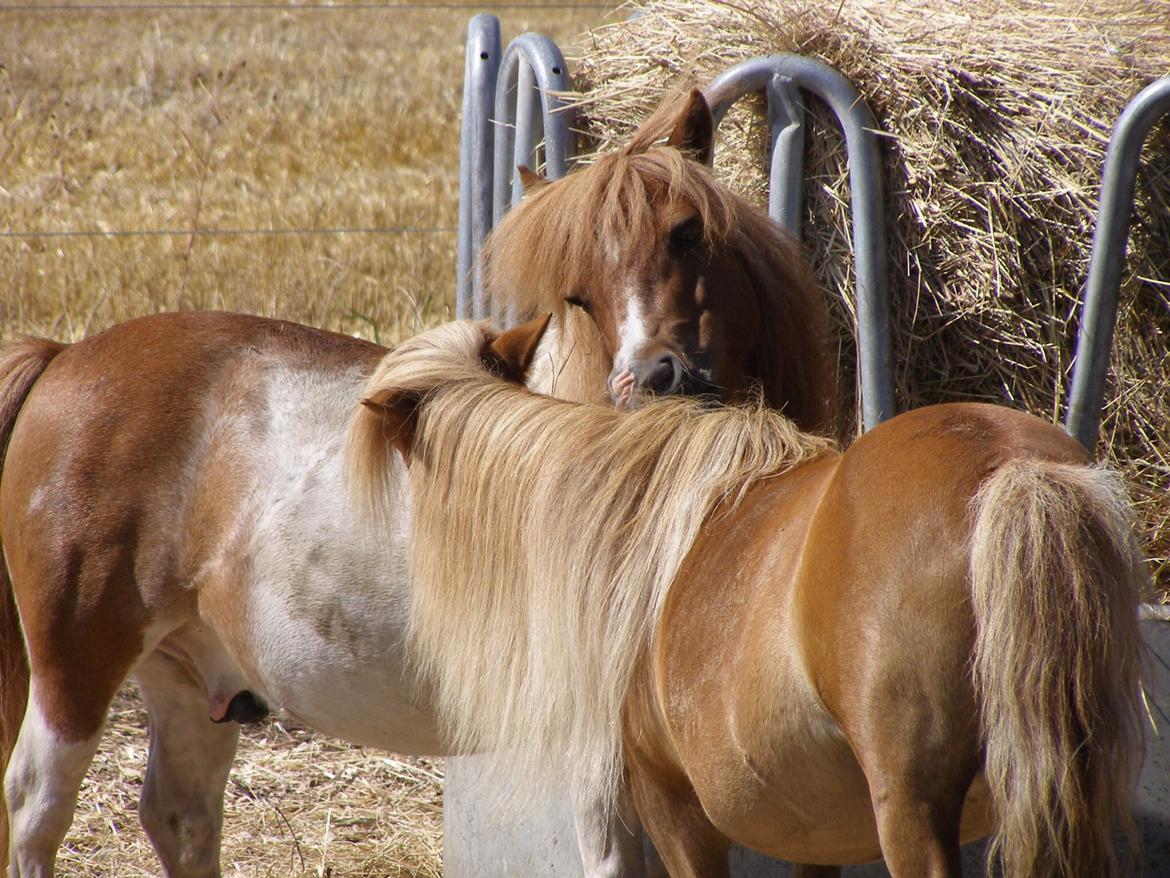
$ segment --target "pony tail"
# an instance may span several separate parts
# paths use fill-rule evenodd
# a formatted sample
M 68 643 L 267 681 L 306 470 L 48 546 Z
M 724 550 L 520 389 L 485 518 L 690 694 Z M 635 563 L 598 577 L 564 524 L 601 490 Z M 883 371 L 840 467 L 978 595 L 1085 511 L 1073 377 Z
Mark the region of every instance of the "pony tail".
M 2 551 L 0 551 L 0 779 L 4 775 L 15 744 L 27 705 L 30 671 L 11 580 Z M 17 416 L 33 385 L 56 355 L 67 346 L 44 339 L 23 339 L 0 348 L 0 473 L 3 469 L 8 447 Z M 0 861 L 4 861 L 8 848 L 7 808 L 0 783 Z
M 972 603 L 977 625 L 972 674 L 983 717 L 984 771 L 1000 821 L 988 853 L 989 872 L 998 859 L 1006 876 L 1117 876 L 1120 869 L 1111 836 L 1117 820 L 1132 844 L 1134 838 L 1130 802 L 1141 760 L 1140 664 L 1143 650 L 1137 624 L 1137 604 L 1149 577 L 1132 537 L 1127 504 L 1116 476 L 1100 468 L 1019 459 L 1002 466 L 985 483 L 974 502 L 976 522 L 971 553 Z

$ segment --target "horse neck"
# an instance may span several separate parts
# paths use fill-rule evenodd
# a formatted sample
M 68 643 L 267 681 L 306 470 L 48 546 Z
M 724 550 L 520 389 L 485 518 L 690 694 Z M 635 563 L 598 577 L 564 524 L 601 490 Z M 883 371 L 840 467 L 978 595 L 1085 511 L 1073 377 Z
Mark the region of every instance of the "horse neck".
M 757 237 L 760 246 L 750 246 L 744 241 L 731 244 L 726 258 L 736 260 L 742 272 L 724 272 L 725 277 L 743 277 L 743 286 L 734 285 L 722 295 L 736 301 L 753 300 L 760 323 L 757 343 L 748 360 L 748 377 L 759 382 L 768 405 L 782 410 L 804 431 L 822 432 L 831 427 L 830 421 L 836 408 L 836 377 L 827 341 L 829 315 L 827 301 L 794 244 L 766 239 L 762 231 Z

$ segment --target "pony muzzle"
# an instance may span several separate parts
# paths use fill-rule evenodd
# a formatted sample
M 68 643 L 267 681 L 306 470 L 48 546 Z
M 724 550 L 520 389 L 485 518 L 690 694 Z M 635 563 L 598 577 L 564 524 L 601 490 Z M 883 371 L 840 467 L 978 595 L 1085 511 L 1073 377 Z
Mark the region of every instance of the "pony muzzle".
M 720 387 L 712 379 L 710 369 L 703 367 L 699 362 L 689 363 L 679 355 L 668 350 L 659 349 L 655 352 L 615 366 L 609 377 L 608 385 L 612 401 L 621 408 L 636 405 L 638 399 L 653 396 L 683 395 L 694 396 L 719 395 Z

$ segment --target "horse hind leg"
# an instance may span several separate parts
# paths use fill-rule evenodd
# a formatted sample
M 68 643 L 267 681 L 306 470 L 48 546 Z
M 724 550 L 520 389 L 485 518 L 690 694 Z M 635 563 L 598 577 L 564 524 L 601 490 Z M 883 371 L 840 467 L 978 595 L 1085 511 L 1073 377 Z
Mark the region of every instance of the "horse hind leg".
M 895 794 L 888 797 L 875 807 L 880 841 L 887 867 L 894 878 L 962 878 L 959 837 L 959 827 L 962 805 L 961 800 L 953 807 L 940 807 L 935 803 L 928 803 L 913 795 Z
M 14 568 L 11 582 L 45 583 L 43 587 L 25 589 L 21 604 L 24 638 L 28 646 L 29 689 L 25 712 L 5 771 L 4 784 L 8 818 L 8 873 L 11 878 L 47 878 L 53 874 L 56 852 L 71 824 L 81 783 L 97 749 L 111 701 L 135 661 L 140 648 L 140 632 L 106 600 L 107 592 L 55 577 L 30 565 L 18 577 Z M 99 598 L 82 611 L 68 602 L 97 594 Z
M 868 780 L 882 854 L 893 878 L 961 878 L 960 836 L 965 801 L 978 767 L 978 748 L 958 723 L 950 723 L 949 732 L 914 741 L 889 729 L 890 735 L 879 731 L 863 750 L 861 760 Z M 907 727 L 926 728 L 926 722 L 916 723 L 907 716 Z
M 184 664 L 157 650 L 134 673 L 150 718 L 150 743 L 147 769 L 139 807 L 140 820 L 159 857 L 169 878 L 213 878 L 220 875 L 219 859 L 222 828 L 224 791 L 236 750 L 240 722 L 259 718 L 261 705 L 245 692 L 233 699 L 222 723 L 209 719 L 207 692 Z
M 104 716 L 90 717 L 89 732 L 77 733 L 77 727 L 57 716 L 50 715 L 41 707 L 47 700 L 38 692 L 43 691 L 34 673 L 27 709 L 6 772 L 4 781 L 9 823 L 8 878 L 49 878 L 53 875 L 56 853 L 72 822 L 80 786 L 100 742 Z
M 671 878 L 717 878 L 729 876 L 730 840 L 711 823 L 690 783 L 684 776 L 662 771 L 634 747 L 626 746 L 628 784 L 639 816 Z

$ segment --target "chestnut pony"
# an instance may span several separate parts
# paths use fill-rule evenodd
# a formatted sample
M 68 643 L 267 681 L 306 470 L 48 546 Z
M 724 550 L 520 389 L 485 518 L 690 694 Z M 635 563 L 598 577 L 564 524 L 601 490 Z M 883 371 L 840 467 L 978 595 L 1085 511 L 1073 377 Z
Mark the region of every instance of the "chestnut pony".
M 400 752 L 453 753 L 437 729 L 432 707 L 406 666 L 403 641 L 410 596 L 406 565 L 410 502 L 406 493 L 391 513 L 398 525 L 374 538 L 358 529 L 341 483 L 344 436 L 364 384 L 386 350 L 362 341 L 280 321 L 220 312 L 142 317 L 70 346 L 43 340 L 16 341 L 0 350 L 0 753 L 7 801 L 0 848 L 9 852 L 9 876 L 49 876 L 113 695 L 128 676 L 138 681 L 150 718 L 150 751 L 139 814 L 169 876 L 218 876 L 223 791 L 242 722 L 261 717 L 271 701 L 315 729 L 350 741 Z M 489 266 L 496 297 L 520 314 L 539 306 L 557 312 L 540 353 L 534 387 L 555 393 L 600 397 L 631 405 L 646 394 L 703 389 L 733 399 L 751 384 L 810 425 L 822 421 L 829 403 L 819 333 L 824 307 L 792 244 L 759 213 L 723 189 L 697 161 L 710 153 L 711 117 L 697 92 L 664 107 L 623 148 L 526 198 L 497 229 Z M 599 803 L 574 805 L 588 874 L 638 873 L 641 852 Z
M 604 801 L 628 778 L 639 814 L 674 877 L 726 875 L 730 842 L 805 863 L 858 863 L 884 857 L 893 876 L 959 876 L 959 843 L 992 833 L 992 855 L 1012 877 L 1118 875 L 1111 833 L 1118 818 L 1125 826 L 1141 753 L 1138 600 L 1146 575 L 1116 475 L 1092 465 L 1081 446 L 1057 427 L 1017 411 L 981 404 L 934 405 L 896 417 L 857 440 L 843 453 L 762 405 L 707 407 L 691 399 L 663 399 L 629 413 L 536 396 L 483 370 L 484 328 L 463 322 L 432 330 L 386 357 L 372 376 L 350 434 L 351 488 L 380 533 L 405 459 L 413 498 L 411 645 L 447 733 L 460 749 L 487 751 L 506 795 L 528 798 L 551 785 Z
M 827 306 L 796 246 L 770 218 L 715 181 L 705 170 L 712 154 L 713 122 L 700 91 L 666 102 L 632 137 L 624 148 L 599 157 L 591 167 L 550 184 L 526 174 L 528 190 L 520 208 L 510 213 L 485 246 L 485 281 L 493 294 L 497 322 L 507 324 L 552 312 L 553 320 L 536 363 L 535 384 L 553 389 L 553 395 L 573 399 L 609 398 L 619 404 L 634 403 L 649 394 L 716 394 L 725 400 L 741 399 L 758 386 L 765 401 L 809 430 L 825 426 L 832 409 L 833 367 L 826 354 Z

